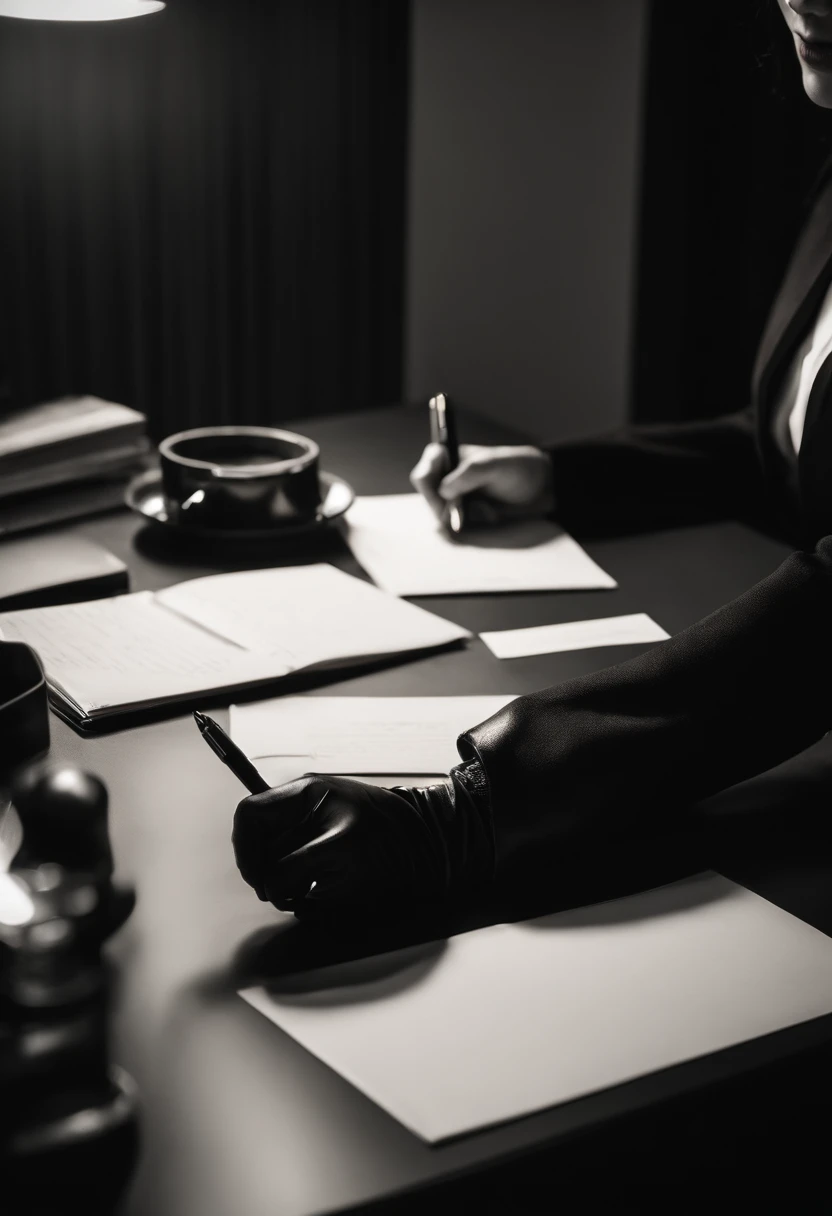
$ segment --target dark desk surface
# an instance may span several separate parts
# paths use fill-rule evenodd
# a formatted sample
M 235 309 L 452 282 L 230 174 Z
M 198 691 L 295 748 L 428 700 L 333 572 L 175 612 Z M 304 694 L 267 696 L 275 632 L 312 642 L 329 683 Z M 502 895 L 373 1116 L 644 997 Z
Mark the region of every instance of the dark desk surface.
M 229 838 L 232 812 L 242 793 L 235 780 L 209 756 L 188 717 L 84 740 L 55 720 L 53 754 L 82 764 L 102 777 L 110 788 L 113 841 L 120 872 L 138 885 L 138 909 L 113 945 L 123 973 L 115 1056 L 140 1082 L 144 1113 L 144 1151 L 127 1206 L 131 1216 L 289 1216 L 342 1210 L 525 1154 L 558 1154 L 561 1143 L 596 1143 L 610 1121 L 662 1108 L 666 1124 L 676 1097 L 711 1091 L 719 1080 L 759 1070 L 767 1061 L 826 1040 L 825 1022 L 726 1053 L 434 1149 L 426 1145 L 228 991 L 227 966 L 239 945 L 260 929 L 283 926 L 286 933 L 304 932 L 292 920 L 259 903 L 236 873 Z M 786 553 L 782 546 L 730 523 L 587 545 L 590 554 L 621 583 L 615 591 L 438 598 L 418 602 L 476 631 L 644 611 L 675 632 L 732 598 L 774 568 Z M 427 694 L 525 692 L 623 660 L 641 648 L 597 649 L 500 663 L 476 640 L 467 648 L 329 685 L 338 694 Z M 406 491 L 408 473 L 425 437 L 425 418 L 419 410 L 401 409 L 300 423 L 322 446 L 323 465 L 350 479 L 359 493 Z M 128 561 L 136 591 L 229 567 L 209 557 L 161 551 L 125 512 L 75 526 Z M 805 871 L 767 859 L 747 882 L 821 927 L 830 910 L 821 892 L 829 866 L 814 854 L 815 895 L 806 895 Z M 494 425 L 464 421 L 462 440 L 499 441 L 506 435 Z M 353 570 L 350 557 L 336 552 L 332 559 Z

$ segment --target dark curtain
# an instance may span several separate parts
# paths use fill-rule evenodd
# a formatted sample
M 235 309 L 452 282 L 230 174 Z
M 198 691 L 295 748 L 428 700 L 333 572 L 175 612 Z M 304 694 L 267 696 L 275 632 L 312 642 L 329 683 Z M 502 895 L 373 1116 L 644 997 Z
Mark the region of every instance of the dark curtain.
M 652 0 L 644 104 L 643 153 L 631 412 L 636 421 L 687 420 L 745 407 L 756 346 L 803 215 L 804 200 L 822 162 L 832 148 L 832 113 L 818 109 L 805 97 L 791 40 L 774 0 L 732 0 L 726 4 L 682 3 L 678 0 Z
M 401 397 L 404 202 L 408 5 L 401 0 L 172 0 L 159 15 L 100 24 L 0 20 L 0 227 L 3 313 L 0 341 L 6 407 L 85 391 L 145 410 L 156 438 L 184 426 L 226 422 L 276 423 L 289 418 L 386 404 Z

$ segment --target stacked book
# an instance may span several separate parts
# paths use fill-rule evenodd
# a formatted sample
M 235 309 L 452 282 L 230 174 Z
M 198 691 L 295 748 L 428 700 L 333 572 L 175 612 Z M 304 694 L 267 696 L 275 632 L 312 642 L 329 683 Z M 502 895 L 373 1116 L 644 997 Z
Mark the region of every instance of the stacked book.
M 145 416 L 131 408 L 90 396 L 70 397 L 20 410 L 0 418 L 0 532 L 22 531 L 57 518 L 67 518 L 119 503 L 125 480 L 140 464 L 148 450 Z

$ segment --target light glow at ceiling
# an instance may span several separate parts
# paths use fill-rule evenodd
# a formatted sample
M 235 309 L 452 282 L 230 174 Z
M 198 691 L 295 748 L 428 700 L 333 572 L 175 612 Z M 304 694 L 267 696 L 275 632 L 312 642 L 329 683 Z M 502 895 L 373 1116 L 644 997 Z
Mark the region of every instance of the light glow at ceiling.
M 53 21 L 109 21 L 135 17 L 159 11 L 165 8 L 164 0 L 0 0 L 0 16 Z

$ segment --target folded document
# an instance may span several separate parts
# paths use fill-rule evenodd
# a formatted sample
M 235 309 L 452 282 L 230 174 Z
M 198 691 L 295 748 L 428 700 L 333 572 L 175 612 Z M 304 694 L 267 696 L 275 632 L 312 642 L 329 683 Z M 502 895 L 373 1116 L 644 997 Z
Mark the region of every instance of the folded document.
M 265 684 L 303 670 L 333 668 L 445 646 L 471 636 L 467 630 L 405 602 L 325 563 L 218 575 L 191 580 L 155 593 L 145 591 L 104 600 L 0 614 L 0 628 L 7 638 L 31 643 L 43 660 L 54 708 L 72 722 L 88 725 L 96 719 L 224 691 Z

